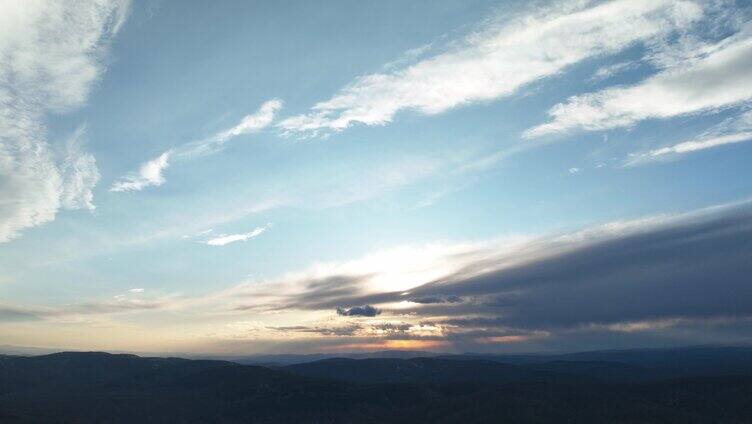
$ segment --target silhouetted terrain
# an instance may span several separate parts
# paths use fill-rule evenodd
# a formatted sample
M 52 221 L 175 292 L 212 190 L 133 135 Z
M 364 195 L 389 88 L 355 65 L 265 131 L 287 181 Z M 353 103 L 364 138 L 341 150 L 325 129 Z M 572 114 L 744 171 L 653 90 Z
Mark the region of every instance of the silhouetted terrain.
M 752 423 L 752 385 L 750 349 L 705 348 L 664 351 L 631 351 L 578 354 L 571 356 L 541 356 L 502 363 L 499 359 L 477 358 L 469 355 L 440 358 L 409 358 L 329 359 L 271 369 L 222 361 L 150 358 L 102 353 L 62 353 L 32 357 L 0 356 L 0 422 L 100 422 L 105 423 L 158 422 L 227 422 L 234 423 L 327 422 L 466 423 L 496 422 L 555 423 L 563 422 L 666 423 Z M 704 361 L 737 358 L 729 364 L 703 364 Z
M 427 358 L 413 358 L 409 359 L 379 358 L 358 360 L 343 358 L 335 358 L 307 363 L 292 365 L 281 368 L 294 374 L 311 377 L 365 383 L 405 383 L 434 384 L 468 382 L 489 383 L 574 381 L 574 378 L 528 367 L 519 366 L 484 360 L 458 360 Z

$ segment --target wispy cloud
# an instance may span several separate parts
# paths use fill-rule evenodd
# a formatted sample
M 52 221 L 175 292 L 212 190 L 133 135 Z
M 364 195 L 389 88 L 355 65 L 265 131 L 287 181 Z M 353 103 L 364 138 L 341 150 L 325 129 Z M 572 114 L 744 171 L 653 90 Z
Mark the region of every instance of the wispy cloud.
M 150 311 L 171 307 L 171 299 L 168 295 L 158 299 L 144 298 L 142 289 L 132 289 L 124 293 L 107 298 L 51 307 L 35 306 L 16 306 L 0 304 L 0 321 L 31 321 L 44 320 L 54 322 L 66 322 L 85 321 L 94 316 L 104 317 L 115 314 L 144 311 Z
M 663 147 L 640 153 L 632 153 L 624 165 L 628 166 L 637 165 L 655 161 L 670 160 L 686 154 L 731 144 L 752 141 L 752 111 L 748 111 L 726 120 L 700 135 L 692 139 L 674 145 Z
M 413 110 L 426 114 L 437 114 L 469 103 L 492 100 L 513 94 L 528 83 L 559 73 L 566 67 L 596 55 L 615 53 L 637 42 L 649 40 L 688 26 L 701 17 L 703 9 L 697 2 L 615 0 L 590 7 L 582 7 L 583 2 L 569 2 L 561 6 L 519 14 L 509 19 L 493 21 L 441 53 L 390 73 L 370 74 L 358 78 L 328 100 L 316 104 L 309 113 L 288 118 L 278 124 L 284 133 L 298 135 L 316 135 L 322 132 L 342 130 L 354 124 L 381 125 L 391 122 L 398 111 Z
M 137 173 L 130 174 L 115 182 L 114 182 L 109 191 L 116 192 L 124 192 L 139 191 L 147 187 L 156 187 L 162 185 L 165 181 L 163 174 L 164 170 L 169 166 L 169 160 L 172 153 L 171 150 L 163 153 L 159 156 L 141 165 Z
M 677 155 L 708 149 L 720 146 L 752 140 L 752 132 L 744 132 L 740 133 L 725 135 L 721 135 L 713 137 L 705 137 L 690 141 L 683 142 L 676 145 L 652 150 L 647 154 L 652 158 L 656 158 L 674 154 Z
M 605 66 L 598 68 L 591 78 L 591 81 L 599 81 L 607 79 L 611 77 L 620 73 L 625 72 L 637 68 L 640 64 L 634 61 L 628 61 L 624 62 L 621 62 Z
M 93 202 L 93 189 L 101 177 L 93 155 L 84 151 L 83 147 L 85 132 L 85 126 L 81 125 L 66 143 L 60 168 L 63 179 L 61 199 L 61 204 L 63 208 L 72 210 L 79 209 L 95 210 L 95 206 Z
M 552 121 L 527 130 L 523 137 L 532 138 L 555 133 L 563 133 L 574 130 L 602 130 L 630 126 L 645 119 L 665 119 L 688 114 L 714 112 L 720 109 L 741 105 L 752 100 L 752 75 L 749 71 L 752 66 L 752 24 L 747 24 L 737 33 L 717 43 L 696 45 L 694 50 L 687 53 L 688 57 L 674 64 L 641 82 L 631 86 L 610 88 L 600 91 L 571 97 L 566 103 L 558 104 L 549 111 Z
M 273 99 L 264 103 L 260 106 L 259 110 L 252 114 L 247 115 L 236 125 L 228 129 L 220 131 L 208 138 L 192 142 L 175 149 L 177 157 L 188 158 L 207 155 L 215 153 L 223 149 L 226 142 L 238 136 L 257 132 L 269 126 L 274 120 L 276 114 L 283 106 L 283 102 L 278 99 Z
M 45 121 L 48 114 L 71 112 L 84 104 L 93 85 L 103 73 L 103 63 L 110 41 L 125 21 L 129 8 L 129 1 L 83 1 L 74 2 L 39 1 L 33 2 L 5 2 L 0 17 L 0 96 L 0 243 L 16 238 L 25 229 L 53 221 L 59 209 L 94 209 L 92 190 L 99 177 L 94 157 L 81 149 L 85 132 L 82 126 L 62 149 L 47 142 Z
M 270 125 L 273 121 L 276 113 L 284 105 L 280 99 L 273 99 L 264 103 L 255 113 L 247 115 L 236 125 L 228 129 L 220 131 L 208 138 L 195 141 L 186 144 L 166 151 L 156 158 L 142 164 L 137 172 L 129 174 L 114 182 L 109 191 L 120 192 L 139 191 L 149 187 L 158 187 L 165 183 L 163 172 L 169 165 L 169 161 L 184 161 L 216 153 L 224 149 L 226 141 L 241 135 L 254 133 Z
M 245 116 L 237 125 L 216 135 L 215 139 L 219 141 L 225 141 L 231 138 L 239 135 L 251 133 L 257 131 L 266 127 L 273 122 L 275 114 L 283 105 L 282 101 L 278 99 L 273 99 L 264 103 L 256 113 Z
M 222 234 L 215 237 L 209 239 L 204 242 L 206 245 L 213 246 L 224 246 L 228 244 L 237 242 L 242 241 L 246 241 L 252 238 L 259 236 L 270 228 L 272 224 L 267 224 L 266 226 L 258 227 L 251 231 L 246 233 L 232 234 Z

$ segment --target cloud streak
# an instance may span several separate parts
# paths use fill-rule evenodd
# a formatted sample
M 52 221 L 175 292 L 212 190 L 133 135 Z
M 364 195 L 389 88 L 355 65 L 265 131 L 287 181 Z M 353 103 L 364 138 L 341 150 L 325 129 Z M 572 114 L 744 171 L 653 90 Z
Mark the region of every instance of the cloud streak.
M 157 187 L 162 185 L 165 181 L 163 173 L 169 166 L 171 150 L 163 153 L 159 156 L 141 165 L 138 172 L 127 175 L 121 179 L 113 183 L 110 189 L 111 192 L 126 192 L 139 191 L 149 187 Z
M 251 231 L 246 233 L 232 234 L 222 234 L 215 237 L 209 239 L 204 242 L 206 245 L 213 246 L 224 246 L 233 243 L 242 241 L 246 241 L 252 238 L 259 236 L 270 228 L 271 224 L 262 227 L 258 227 Z
M 234 126 L 225 130 L 220 131 L 208 138 L 189 143 L 176 149 L 176 156 L 186 159 L 208 155 L 216 153 L 222 150 L 226 142 L 238 136 L 250 134 L 257 132 L 271 125 L 274 120 L 276 114 L 283 106 L 283 102 L 278 99 L 272 99 L 262 104 L 255 113 L 247 115 L 243 118 Z
M 502 21 L 496 20 L 454 44 L 444 52 L 392 72 L 366 75 L 358 78 L 328 100 L 316 104 L 309 113 L 288 118 L 277 125 L 286 134 L 313 136 L 332 131 L 340 131 L 355 124 L 382 125 L 391 122 L 397 112 L 409 110 L 431 115 L 472 103 L 492 100 L 511 95 L 527 84 L 557 74 L 567 67 L 590 57 L 618 52 L 633 44 L 669 34 L 678 29 L 686 28 L 702 16 L 702 8 L 695 2 L 617 0 L 582 8 L 582 2 L 569 2 L 562 6 L 522 13 Z
M 280 99 L 273 99 L 264 103 L 255 113 L 247 115 L 234 126 L 228 129 L 220 131 L 208 138 L 191 142 L 169 150 L 155 158 L 142 164 L 137 172 L 129 174 L 114 182 L 109 191 L 114 192 L 128 192 L 139 191 L 149 187 L 158 187 L 165 183 L 164 171 L 169 165 L 171 161 L 186 161 L 216 153 L 224 149 L 226 142 L 236 137 L 257 132 L 270 125 L 273 121 L 276 113 L 282 108 L 283 104 Z
M 651 162 L 675 159 L 683 155 L 727 145 L 745 142 L 752 140 L 752 112 L 748 111 L 725 120 L 702 134 L 692 139 L 673 145 L 654 149 L 647 152 L 632 153 L 624 165 L 631 166 Z
M 700 45 L 686 58 L 639 83 L 630 86 L 608 88 L 601 91 L 571 97 L 567 102 L 558 104 L 549 111 L 551 121 L 528 130 L 522 135 L 527 138 L 534 138 L 549 134 L 564 133 L 576 130 L 595 131 L 630 126 L 647 119 L 666 119 L 689 114 L 712 112 L 744 104 L 752 99 L 752 75 L 749 71 L 752 66 L 752 24 L 746 24 L 739 32 L 717 43 Z

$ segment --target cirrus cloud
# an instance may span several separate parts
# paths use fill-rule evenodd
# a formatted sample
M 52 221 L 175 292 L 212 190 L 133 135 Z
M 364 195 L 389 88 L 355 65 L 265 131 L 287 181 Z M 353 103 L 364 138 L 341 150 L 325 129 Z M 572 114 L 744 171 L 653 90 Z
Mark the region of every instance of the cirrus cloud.
M 309 113 L 290 117 L 277 124 L 285 134 L 310 135 L 342 130 L 355 124 L 382 125 L 392 121 L 397 112 L 413 110 L 426 114 L 437 114 L 459 106 L 509 96 L 527 84 L 557 74 L 569 66 L 591 57 L 618 52 L 636 43 L 650 40 L 690 26 L 702 17 L 703 9 L 700 3 L 688 1 L 615 0 L 594 5 L 583 2 L 567 2 L 563 5 L 522 13 L 507 19 L 494 21 L 456 43 L 446 51 L 390 73 L 369 74 L 358 78 L 329 99 L 316 104 Z
M 162 185 L 165 181 L 163 173 L 169 166 L 169 161 L 172 151 L 167 151 L 155 158 L 141 165 L 138 172 L 128 175 L 113 183 L 110 192 L 124 192 L 139 191 L 147 187 L 156 187 Z
M 165 183 L 163 172 L 169 165 L 170 160 L 184 161 L 216 153 L 223 149 L 227 141 L 238 136 L 258 132 L 272 123 L 277 112 L 284 105 L 280 99 L 273 99 L 264 103 L 255 113 L 247 115 L 236 125 L 228 129 L 220 131 L 208 138 L 194 141 L 167 151 L 157 157 L 142 164 L 137 172 L 131 173 L 114 182 L 109 191 L 114 192 L 126 192 L 139 191 L 149 187 L 158 187 Z
M 23 230 L 53 221 L 59 209 L 94 209 L 92 190 L 99 177 L 94 157 L 82 150 L 83 126 L 78 130 L 64 148 L 58 149 L 50 142 L 46 124 L 47 115 L 66 113 L 81 107 L 86 101 L 92 86 L 104 72 L 104 60 L 111 40 L 123 25 L 129 10 L 129 2 L 125 0 L 63 2 L 41 1 L 4 2 L 0 15 L 0 93 L 0 243 L 18 237 Z
M 206 245 L 213 246 L 224 246 L 228 244 L 237 242 L 242 241 L 246 241 L 252 238 L 254 238 L 260 235 L 266 231 L 271 227 L 271 224 L 267 224 L 266 226 L 257 227 L 251 231 L 246 233 L 232 234 L 222 234 L 215 237 L 209 239 L 204 242 Z
M 749 71 L 752 66 L 752 24 L 747 23 L 738 33 L 714 44 L 701 44 L 688 53 L 689 57 L 634 85 L 608 88 L 597 92 L 573 96 L 565 102 L 555 106 L 548 112 L 552 121 L 529 129 L 522 135 L 527 138 L 534 138 L 549 134 L 564 133 L 575 130 L 595 131 L 630 126 L 647 119 L 665 119 L 691 114 L 713 112 L 722 109 L 741 105 L 752 100 L 752 75 Z

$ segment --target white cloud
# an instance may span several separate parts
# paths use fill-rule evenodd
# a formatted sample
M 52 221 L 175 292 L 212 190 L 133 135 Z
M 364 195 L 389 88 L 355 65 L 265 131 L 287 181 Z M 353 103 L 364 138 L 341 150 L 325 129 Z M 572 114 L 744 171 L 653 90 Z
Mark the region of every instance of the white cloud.
M 134 288 L 127 291 L 130 293 L 142 293 L 144 292 L 144 288 Z
M 62 207 L 68 209 L 83 209 L 94 210 L 93 197 L 92 190 L 98 181 L 100 177 L 95 158 L 91 154 L 83 152 L 81 147 L 85 126 L 80 126 L 66 144 L 65 154 L 61 168 L 63 179 L 63 191 L 61 195 L 61 199 Z
M 578 174 L 580 171 L 580 169 L 576 167 L 573 167 L 568 170 L 568 172 L 571 174 Z
M 597 81 L 607 79 L 615 75 L 629 70 L 634 69 L 639 66 L 639 63 L 631 61 L 626 61 L 598 68 L 591 78 L 592 81 Z
M 65 148 L 63 157 L 59 158 L 48 141 L 44 122 L 47 114 L 71 111 L 84 103 L 93 84 L 103 72 L 102 60 L 111 39 L 125 20 L 128 10 L 128 1 L 81 1 L 75 2 L 38 1 L 3 2 L 0 8 L 0 85 L 0 242 L 5 242 L 19 236 L 22 230 L 52 221 L 60 208 L 77 209 L 93 209 L 91 189 L 98 179 L 95 159 L 80 149 L 81 130 Z
M 403 110 L 415 110 L 425 114 L 436 114 L 468 103 L 491 100 L 510 95 L 526 84 L 559 73 L 566 67 L 589 57 L 617 52 L 636 42 L 645 41 L 668 34 L 677 29 L 687 27 L 702 16 L 702 8 L 696 3 L 688 1 L 648 0 L 616 0 L 583 9 L 584 2 L 569 2 L 564 6 L 517 16 L 500 23 L 495 22 L 461 40 L 447 51 L 393 72 L 367 75 L 358 78 L 330 99 L 315 105 L 310 113 L 287 118 L 278 124 L 284 133 L 314 135 L 324 132 L 342 130 L 354 124 L 382 125 L 391 121 L 396 113 Z
M 658 156 L 673 153 L 687 153 L 710 148 L 733 143 L 738 143 L 752 139 L 752 132 L 743 132 L 740 133 L 701 139 L 680 143 L 673 146 L 657 149 L 650 152 L 651 156 Z
M 270 228 L 271 224 L 262 227 L 258 227 L 251 231 L 246 233 L 234 234 L 222 234 L 210 239 L 204 243 L 211 246 L 223 246 L 232 243 L 240 241 L 246 241 L 250 239 L 258 236 L 263 233 Z
M 626 163 L 627 166 L 636 165 L 652 161 L 672 159 L 685 154 L 730 144 L 752 141 L 752 111 L 748 111 L 732 118 L 730 118 L 717 125 L 700 135 L 692 139 L 673 145 L 654 149 L 647 152 L 631 154 Z
M 179 147 L 169 150 L 158 157 L 142 164 L 138 172 L 126 175 L 112 185 L 110 191 L 117 192 L 139 191 L 148 187 L 156 187 L 162 185 L 165 181 L 163 174 L 164 169 L 169 166 L 169 160 L 187 160 L 215 153 L 223 149 L 226 142 L 231 139 L 240 135 L 256 132 L 270 125 L 273 121 L 276 113 L 283 105 L 282 100 L 273 99 L 264 103 L 257 112 L 247 115 L 236 125 L 231 128 L 221 131 L 208 138 L 191 142 Z
M 278 99 L 273 99 L 264 103 L 256 113 L 247 115 L 235 126 L 227 130 L 218 133 L 214 138 L 219 141 L 224 141 L 237 136 L 254 132 L 264 128 L 272 123 L 276 113 L 283 105 L 282 101 Z
M 561 133 L 573 130 L 600 130 L 630 126 L 644 119 L 665 119 L 688 114 L 716 111 L 720 109 L 739 105 L 752 99 L 752 24 L 748 24 L 733 36 L 714 44 L 701 45 L 689 58 L 665 69 L 636 85 L 609 88 L 601 91 L 572 97 L 565 103 L 557 105 L 550 110 L 551 121 L 526 131 L 524 137 L 531 138 L 553 133 Z
M 255 113 L 247 115 L 236 125 L 228 129 L 220 131 L 208 138 L 191 142 L 175 149 L 176 156 L 187 158 L 207 155 L 218 152 L 224 148 L 224 144 L 231 139 L 238 136 L 257 132 L 269 126 L 274 120 L 276 114 L 283 106 L 283 102 L 278 99 L 272 99 L 262 104 L 259 109 Z
M 113 192 L 121 192 L 138 191 L 151 186 L 161 186 L 165 181 L 163 174 L 164 170 L 169 166 L 169 159 L 172 151 L 168 151 L 155 158 L 141 165 L 139 171 L 133 174 L 127 175 L 114 183 L 110 189 Z

